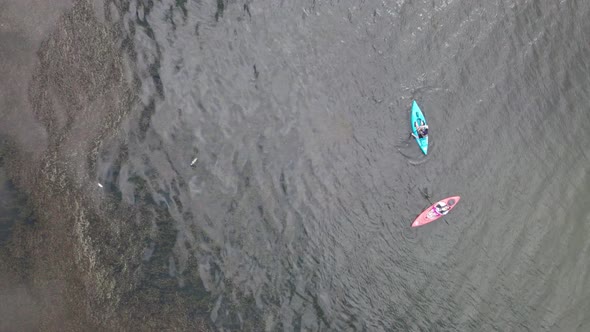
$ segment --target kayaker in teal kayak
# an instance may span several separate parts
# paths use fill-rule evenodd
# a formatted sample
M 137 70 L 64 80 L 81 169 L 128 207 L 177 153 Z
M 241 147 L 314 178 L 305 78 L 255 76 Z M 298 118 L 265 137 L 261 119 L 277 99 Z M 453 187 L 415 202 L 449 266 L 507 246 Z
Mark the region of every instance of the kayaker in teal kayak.
M 409 124 L 412 132 L 412 136 L 414 137 L 421 151 L 426 155 L 428 150 L 428 127 L 426 119 L 424 115 L 420 109 L 415 99 L 412 103 L 412 107 Z
M 416 138 L 421 138 L 427 137 L 428 133 L 428 125 L 423 122 L 425 121 L 421 121 L 421 125 L 419 127 L 417 122 L 414 122 L 414 125 L 416 129 L 418 136 L 416 137 L 416 136 L 413 132 L 411 135 Z

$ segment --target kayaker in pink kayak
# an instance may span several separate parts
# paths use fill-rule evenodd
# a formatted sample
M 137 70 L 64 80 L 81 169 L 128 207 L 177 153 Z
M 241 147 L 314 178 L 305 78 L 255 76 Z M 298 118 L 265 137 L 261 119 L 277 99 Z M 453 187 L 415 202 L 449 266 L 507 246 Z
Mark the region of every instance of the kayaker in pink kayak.
M 439 201 L 436 203 L 430 206 L 419 215 L 414 221 L 410 227 L 415 227 L 422 226 L 440 218 L 448 214 L 456 206 L 459 201 L 461 197 L 459 196 L 451 196 Z
M 450 210 L 450 206 L 445 203 L 444 201 L 439 201 L 435 206 L 435 211 L 440 215 L 446 215 Z

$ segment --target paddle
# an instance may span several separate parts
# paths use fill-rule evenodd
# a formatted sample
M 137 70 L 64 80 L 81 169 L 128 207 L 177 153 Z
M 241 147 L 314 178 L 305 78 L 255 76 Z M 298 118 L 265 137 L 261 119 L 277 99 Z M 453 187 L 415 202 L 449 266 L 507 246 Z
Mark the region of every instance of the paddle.
M 425 199 L 427 199 L 427 200 L 431 205 L 435 204 L 430 200 L 430 197 L 427 192 L 422 191 L 419 187 L 418 189 Z M 449 225 L 449 224 L 445 218 L 441 216 L 443 220 L 444 220 L 447 225 Z

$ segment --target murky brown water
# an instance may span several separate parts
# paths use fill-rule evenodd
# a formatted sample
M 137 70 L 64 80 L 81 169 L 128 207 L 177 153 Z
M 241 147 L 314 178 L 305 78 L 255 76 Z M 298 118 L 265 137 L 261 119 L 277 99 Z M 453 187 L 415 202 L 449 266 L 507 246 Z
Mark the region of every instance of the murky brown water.
M 582 1 L 543 2 L 505 1 L 476 4 L 463 1 L 332 2 L 120 1 L 81 1 L 53 6 L 0 0 L 0 43 L 11 46 L 0 51 L 2 139 L 15 148 L 3 168 L 35 209 L 35 223 L 14 222 L 0 252 L 3 262 L 1 290 L 24 304 L 17 310 L 0 305 L 1 328 L 45 329 L 210 330 L 360 331 L 477 330 L 584 331 L 589 327 L 588 224 L 590 117 L 588 20 L 590 5 Z M 429 204 L 419 191 L 426 189 L 434 199 L 462 195 L 461 203 L 445 219 L 415 230 L 408 225 Z M 409 110 L 412 99 L 418 100 L 430 124 L 431 144 L 427 158 L 409 138 Z

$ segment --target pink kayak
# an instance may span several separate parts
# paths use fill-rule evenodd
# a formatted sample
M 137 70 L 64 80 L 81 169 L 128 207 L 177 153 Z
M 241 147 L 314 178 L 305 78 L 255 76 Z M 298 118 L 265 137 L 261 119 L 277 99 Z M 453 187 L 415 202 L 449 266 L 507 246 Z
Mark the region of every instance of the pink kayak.
M 444 215 L 436 209 L 436 205 L 440 203 L 444 205 L 450 206 L 447 212 L 453 209 L 460 200 L 460 196 L 453 196 L 444 199 L 434 204 L 422 212 L 416 219 L 412 224 L 411 227 L 415 227 L 422 226 L 438 219 Z

